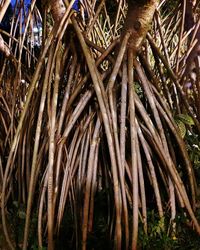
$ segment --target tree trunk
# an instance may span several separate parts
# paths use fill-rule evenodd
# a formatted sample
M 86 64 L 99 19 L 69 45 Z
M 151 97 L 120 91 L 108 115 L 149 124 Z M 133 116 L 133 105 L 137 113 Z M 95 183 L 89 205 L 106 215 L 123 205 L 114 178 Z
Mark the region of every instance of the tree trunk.
M 142 1 L 134 1 L 129 0 L 128 5 L 128 11 L 123 30 L 122 36 L 123 38 L 123 33 L 130 32 L 131 34 L 128 47 L 132 49 L 135 56 L 141 47 L 146 34 L 150 28 L 154 13 L 159 1 L 158 0 Z

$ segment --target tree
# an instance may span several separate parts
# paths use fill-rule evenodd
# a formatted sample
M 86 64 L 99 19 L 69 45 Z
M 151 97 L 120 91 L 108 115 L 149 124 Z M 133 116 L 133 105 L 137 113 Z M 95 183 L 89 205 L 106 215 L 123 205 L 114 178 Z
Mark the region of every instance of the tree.
M 186 9 L 190 8 L 192 18 L 199 5 L 190 6 L 186 2 L 170 6 L 164 1 L 151 0 L 147 1 L 111 1 L 116 7 L 115 14 L 108 7 L 108 1 L 82 1 L 79 11 L 73 10 L 74 1 L 47 1 L 42 7 L 42 19 L 36 5 L 36 0 L 32 2 L 24 19 L 19 17 L 24 5 L 17 5 L 17 17 L 13 16 L 10 34 L 2 31 L 4 35 L 9 36 L 9 47 L 3 43 L 0 49 L 10 53 L 4 53 L 0 78 L 2 91 L 1 102 L 1 141 L 6 141 L 1 146 L 1 179 L 2 187 L 1 208 L 4 233 L 11 249 L 16 248 L 9 234 L 7 209 L 12 201 L 17 201 L 18 207 L 22 204 L 26 206 L 23 242 L 23 250 L 28 249 L 28 240 L 31 234 L 32 216 L 36 213 L 38 244 L 40 249 L 48 238 L 48 249 L 54 249 L 54 237 L 61 235 L 62 227 L 69 228 L 64 221 L 65 217 L 71 220 L 73 233 L 72 237 L 73 247 L 87 249 L 88 235 L 91 235 L 99 218 L 103 219 L 111 244 L 112 248 L 120 249 L 137 248 L 139 217 L 146 235 L 148 232 L 147 213 L 152 199 L 161 220 L 166 216 L 168 203 L 170 207 L 170 230 L 174 235 L 176 230 L 175 220 L 177 207 L 184 208 L 197 232 L 200 233 L 200 227 L 195 215 L 197 201 L 198 187 L 194 169 L 184 141 L 186 130 L 196 132 L 200 130 L 199 117 L 199 95 L 198 78 L 192 78 L 192 71 L 199 68 L 196 58 L 188 52 L 198 49 L 195 39 L 198 35 L 198 22 L 194 19 L 189 28 L 184 25 Z M 42 44 L 38 58 L 34 44 L 33 28 L 42 22 Z M 183 64 L 189 60 L 196 63 L 189 69 Z M 98 218 L 98 208 L 99 204 L 105 204 Z M 102 201 L 98 203 L 97 198 L 102 194 Z M 6 1 L 2 8 L 6 7 Z M 191 86 L 187 87 L 188 81 Z

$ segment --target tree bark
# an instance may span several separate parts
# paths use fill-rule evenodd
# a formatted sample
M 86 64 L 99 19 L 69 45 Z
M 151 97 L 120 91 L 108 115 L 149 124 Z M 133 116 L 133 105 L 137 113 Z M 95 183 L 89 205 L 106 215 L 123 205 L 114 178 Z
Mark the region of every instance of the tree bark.
M 2 36 L 0 34 L 0 51 L 3 52 L 6 57 L 9 57 L 10 55 L 10 51 L 6 44 L 5 43 Z
M 51 0 L 51 10 L 53 18 L 55 22 L 59 22 L 63 16 L 66 10 L 65 6 L 62 0 L 56 0 L 58 1 Z
M 10 3 L 10 0 L 6 0 L 2 6 L 0 6 L 0 24 L 1 22 L 2 21 L 8 7 Z
M 129 45 L 128 43 L 129 48 L 133 49 L 134 56 L 136 56 L 136 54 L 140 49 L 142 45 L 144 38 L 145 38 L 147 33 L 150 28 L 150 25 L 152 21 L 154 13 L 159 2 L 158 0 L 141 1 L 129 0 L 128 5 L 128 10 L 127 15 L 124 26 L 124 33 L 123 31 L 122 36 L 123 38 L 124 34 L 125 33 L 130 32 L 131 34 L 129 41 Z

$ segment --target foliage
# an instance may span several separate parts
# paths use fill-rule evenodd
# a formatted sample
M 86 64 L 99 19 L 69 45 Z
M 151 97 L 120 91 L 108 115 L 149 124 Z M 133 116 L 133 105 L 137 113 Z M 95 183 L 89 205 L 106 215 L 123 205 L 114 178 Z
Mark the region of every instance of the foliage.
M 186 134 L 186 139 L 187 147 L 190 157 L 191 160 L 193 165 L 198 178 L 197 177 L 197 182 L 200 186 L 199 175 L 200 177 L 200 142 L 199 135 L 197 134 L 193 131 L 188 131 L 187 136 Z
M 186 114 L 179 114 L 175 116 L 175 121 L 180 133 L 182 138 L 184 138 L 186 134 L 187 130 L 186 125 L 190 126 L 194 125 L 194 122 L 192 118 L 190 118 L 192 117 Z
M 200 248 L 199 247 L 200 241 L 196 234 L 192 231 L 190 227 L 186 225 L 187 219 L 184 212 L 179 211 L 175 220 L 176 226 L 176 230 L 175 234 L 170 234 L 170 225 L 168 216 L 164 218 L 160 219 L 157 213 L 153 210 L 148 213 L 149 225 L 148 235 L 144 234 L 140 229 L 139 238 L 139 249 L 144 249 L 148 250 L 153 249 L 159 250 L 160 249 L 173 250 L 180 249 L 187 250 L 192 249 L 196 250 Z M 164 224 L 165 230 L 163 227 Z

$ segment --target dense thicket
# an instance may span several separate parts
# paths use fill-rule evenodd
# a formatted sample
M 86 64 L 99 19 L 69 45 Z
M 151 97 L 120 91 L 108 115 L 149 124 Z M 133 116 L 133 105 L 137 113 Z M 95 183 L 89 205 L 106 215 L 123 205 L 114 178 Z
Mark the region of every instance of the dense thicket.
M 199 137 L 200 127 L 199 42 L 199 3 L 195 1 L 157 1 L 93 0 L 83 1 L 77 6 L 75 1 L 51 1 L 41 2 L 33 0 L 30 5 L 25 6 L 25 1 L 16 1 L 7 28 L 1 26 L 0 47 L 0 66 L 0 191 L 2 227 L 8 247 L 12 249 L 21 248 L 25 250 L 33 247 L 53 249 L 104 249 L 106 244 L 107 249 L 135 249 L 145 244 L 139 240 L 164 233 L 173 239 L 179 236 L 177 219 L 181 215 L 185 223 L 199 234 L 199 170 L 200 148 Z M 7 1 L 0 1 L 0 20 L 6 20 Z M 155 213 L 156 226 L 152 227 L 151 213 Z

